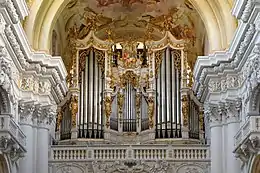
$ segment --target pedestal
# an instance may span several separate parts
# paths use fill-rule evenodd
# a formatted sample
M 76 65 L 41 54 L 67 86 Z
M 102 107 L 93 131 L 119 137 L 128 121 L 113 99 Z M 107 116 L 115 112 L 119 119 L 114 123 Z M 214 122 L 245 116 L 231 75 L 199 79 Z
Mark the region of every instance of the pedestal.
M 221 123 L 217 123 L 212 126 L 211 127 L 211 144 L 210 148 L 211 152 L 211 173 L 224 173 L 222 169 L 223 169 L 222 160 L 223 156 L 222 145 L 222 127 Z
M 37 132 L 37 137 L 38 135 L 37 142 L 37 173 L 48 173 L 48 147 L 49 135 L 48 128 L 40 126 L 39 125 Z
M 78 137 L 78 129 L 77 128 L 73 128 L 71 131 L 71 139 L 77 139 Z

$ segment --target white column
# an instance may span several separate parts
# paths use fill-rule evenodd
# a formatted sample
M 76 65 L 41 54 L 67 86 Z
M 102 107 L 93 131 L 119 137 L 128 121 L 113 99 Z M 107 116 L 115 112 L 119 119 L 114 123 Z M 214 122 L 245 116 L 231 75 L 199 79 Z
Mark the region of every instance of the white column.
M 37 173 L 47 173 L 48 171 L 48 161 L 49 139 L 49 131 L 50 121 L 50 117 L 54 116 L 54 115 L 49 108 L 45 108 L 42 112 L 40 116 L 38 118 L 37 138 L 37 163 L 36 165 Z
M 211 125 L 211 144 L 210 148 L 211 152 L 211 173 L 218 173 L 223 172 L 222 169 L 223 168 L 222 161 L 222 126 L 220 121 L 216 121 L 217 122 L 213 122 L 215 123 Z
M 234 137 L 236 134 L 239 128 L 239 118 L 238 113 L 239 113 L 236 109 L 234 104 L 226 104 L 227 114 L 227 153 L 227 157 L 226 155 L 227 161 L 227 173 L 234 173 L 241 172 L 240 165 L 240 161 L 236 158 L 234 153 L 233 152 L 235 148 L 235 143 Z
M 48 171 L 48 146 L 49 134 L 48 129 L 45 125 L 41 124 L 40 123 L 37 132 L 37 137 L 38 135 L 37 141 L 37 173 L 47 173 Z
M 25 157 L 21 158 L 19 164 L 19 173 L 34 173 L 33 170 L 33 152 L 33 127 L 32 118 L 35 108 L 33 104 L 26 104 L 28 105 L 20 104 L 19 107 L 20 121 L 19 123 L 23 132 L 26 136 L 26 148 L 27 152 L 25 153 Z
M 223 170 L 223 161 L 222 163 L 223 155 L 223 146 L 222 148 L 223 142 L 222 123 L 222 116 L 220 112 L 219 114 L 219 109 L 215 107 L 211 106 L 207 106 L 205 109 L 205 116 L 210 118 L 210 122 L 211 140 L 210 150 L 211 152 L 211 173 L 224 173 Z

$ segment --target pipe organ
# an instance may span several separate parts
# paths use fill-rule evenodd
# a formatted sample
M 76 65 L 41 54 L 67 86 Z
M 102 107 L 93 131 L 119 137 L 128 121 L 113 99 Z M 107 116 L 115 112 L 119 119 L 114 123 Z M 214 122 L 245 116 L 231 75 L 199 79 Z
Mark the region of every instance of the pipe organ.
M 181 73 L 180 69 L 181 51 L 177 50 L 173 50 L 169 48 L 165 48 L 160 54 L 157 54 L 159 61 L 158 66 L 156 80 L 155 84 L 156 92 L 156 137 L 161 138 L 167 138 L 180 137 L 182 136 L 181 131 L 181 110 L 180 112 L 181 104 Z
M 78 136 L 81 138 L 103 138 L 103 129 L 104 131 L 103 125 L 103 103 L 104 79 L 104 62 L 102 59 L 103 57 L 101 52 L 90 47 L 90 49 L 79 51 L 79 91 L 80 89 L 79 96 L 79 103 L 78 124 Z
M 104 139 L 109 140 L 109 136 L 129 134 L 133 135 L 152 134 L 152 139 L 161 138 L 191 138 L 200 139 L 203 132 L 201 118 L 201 106 L 188 84 L 190 80 L 187 71 L 188 67 L 187 56 L 185 52 L 185 45 L 182 41 L 176 40 L 169 31 L 161 41 L 144 41 L 130 40 L 114 42 L 109 36 L 107 40 L 100 40 L 95 36 L 94 32 L 90 32 L 88 36 L 83 40 L 78 41 L 76 49 L 76 53 L 73 68 L 76 68 L 71 75 L 76 82 L 70 90 L 71 94 L 78 96 L 78 108 L 77 113 L 70 114 L 69 111 L 63 111 L 58 117 L 57 129 L 61 136 L 60 139 L 65 139 L 64 135 L 67 129 L 72 132 L 66 138 L 83 138 Z M 72 122 L 76 122 L 76 125 L 67 126 L 65 122 Z M 65 103 L 62 108 L 67 107 Z

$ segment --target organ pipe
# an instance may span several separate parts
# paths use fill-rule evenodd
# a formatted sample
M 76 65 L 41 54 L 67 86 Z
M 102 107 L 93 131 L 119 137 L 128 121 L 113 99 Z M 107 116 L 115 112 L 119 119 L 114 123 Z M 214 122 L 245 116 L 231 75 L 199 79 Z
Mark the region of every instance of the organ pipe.
M 99 138 L 103 137 L 103 115 L 102 110 L 103 100 L 104 80 L 98 59 L 99 55 L 95 53 L 93 47 L 89 50 L 85 50 L 81 53 L 80 58 L 85 59 L 85 68 L 81 68 L 82 71 L 80 71 L 81 75 L 80 92 L 80 112 L 78 129 L 79 129 L 78 137 L 83 138 Z

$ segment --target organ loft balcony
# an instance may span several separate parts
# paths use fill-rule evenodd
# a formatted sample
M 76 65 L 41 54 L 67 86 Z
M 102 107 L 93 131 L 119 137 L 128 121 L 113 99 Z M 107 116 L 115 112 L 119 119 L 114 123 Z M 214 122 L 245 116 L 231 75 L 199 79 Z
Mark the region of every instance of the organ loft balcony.
M 98 36 L 92 29 L 84 38 L 76 39 L 77 28 L 71 28 L 69 34 L 72 38 L 68 41 L 71 45 L 69 55 L 71 59 L 69 76 L 67 80 L 70 90 L 66 97 L 59 107 L 57 119 L 56 134 L 56 139 L 59 144 L 84 143 L 138 144 L 159 143 L 167 141 L 170 143 L 204 143 L 204 128 L 202 104 L 196 98 L 191 90 L 192 80 L 192 72 L 188 62 L 188 56 L 186 44 L 184 40 L 178 40 L 168 31 L 164 32 L 160 39 L 151 36 L 153 33 L 148 29 L 145 34 L 149 36 L 145 41 L 136 38 L 128 37 L 128 39 L 113 39 L 113 30 L 109 29 L 103 31 L 103 38 Z

